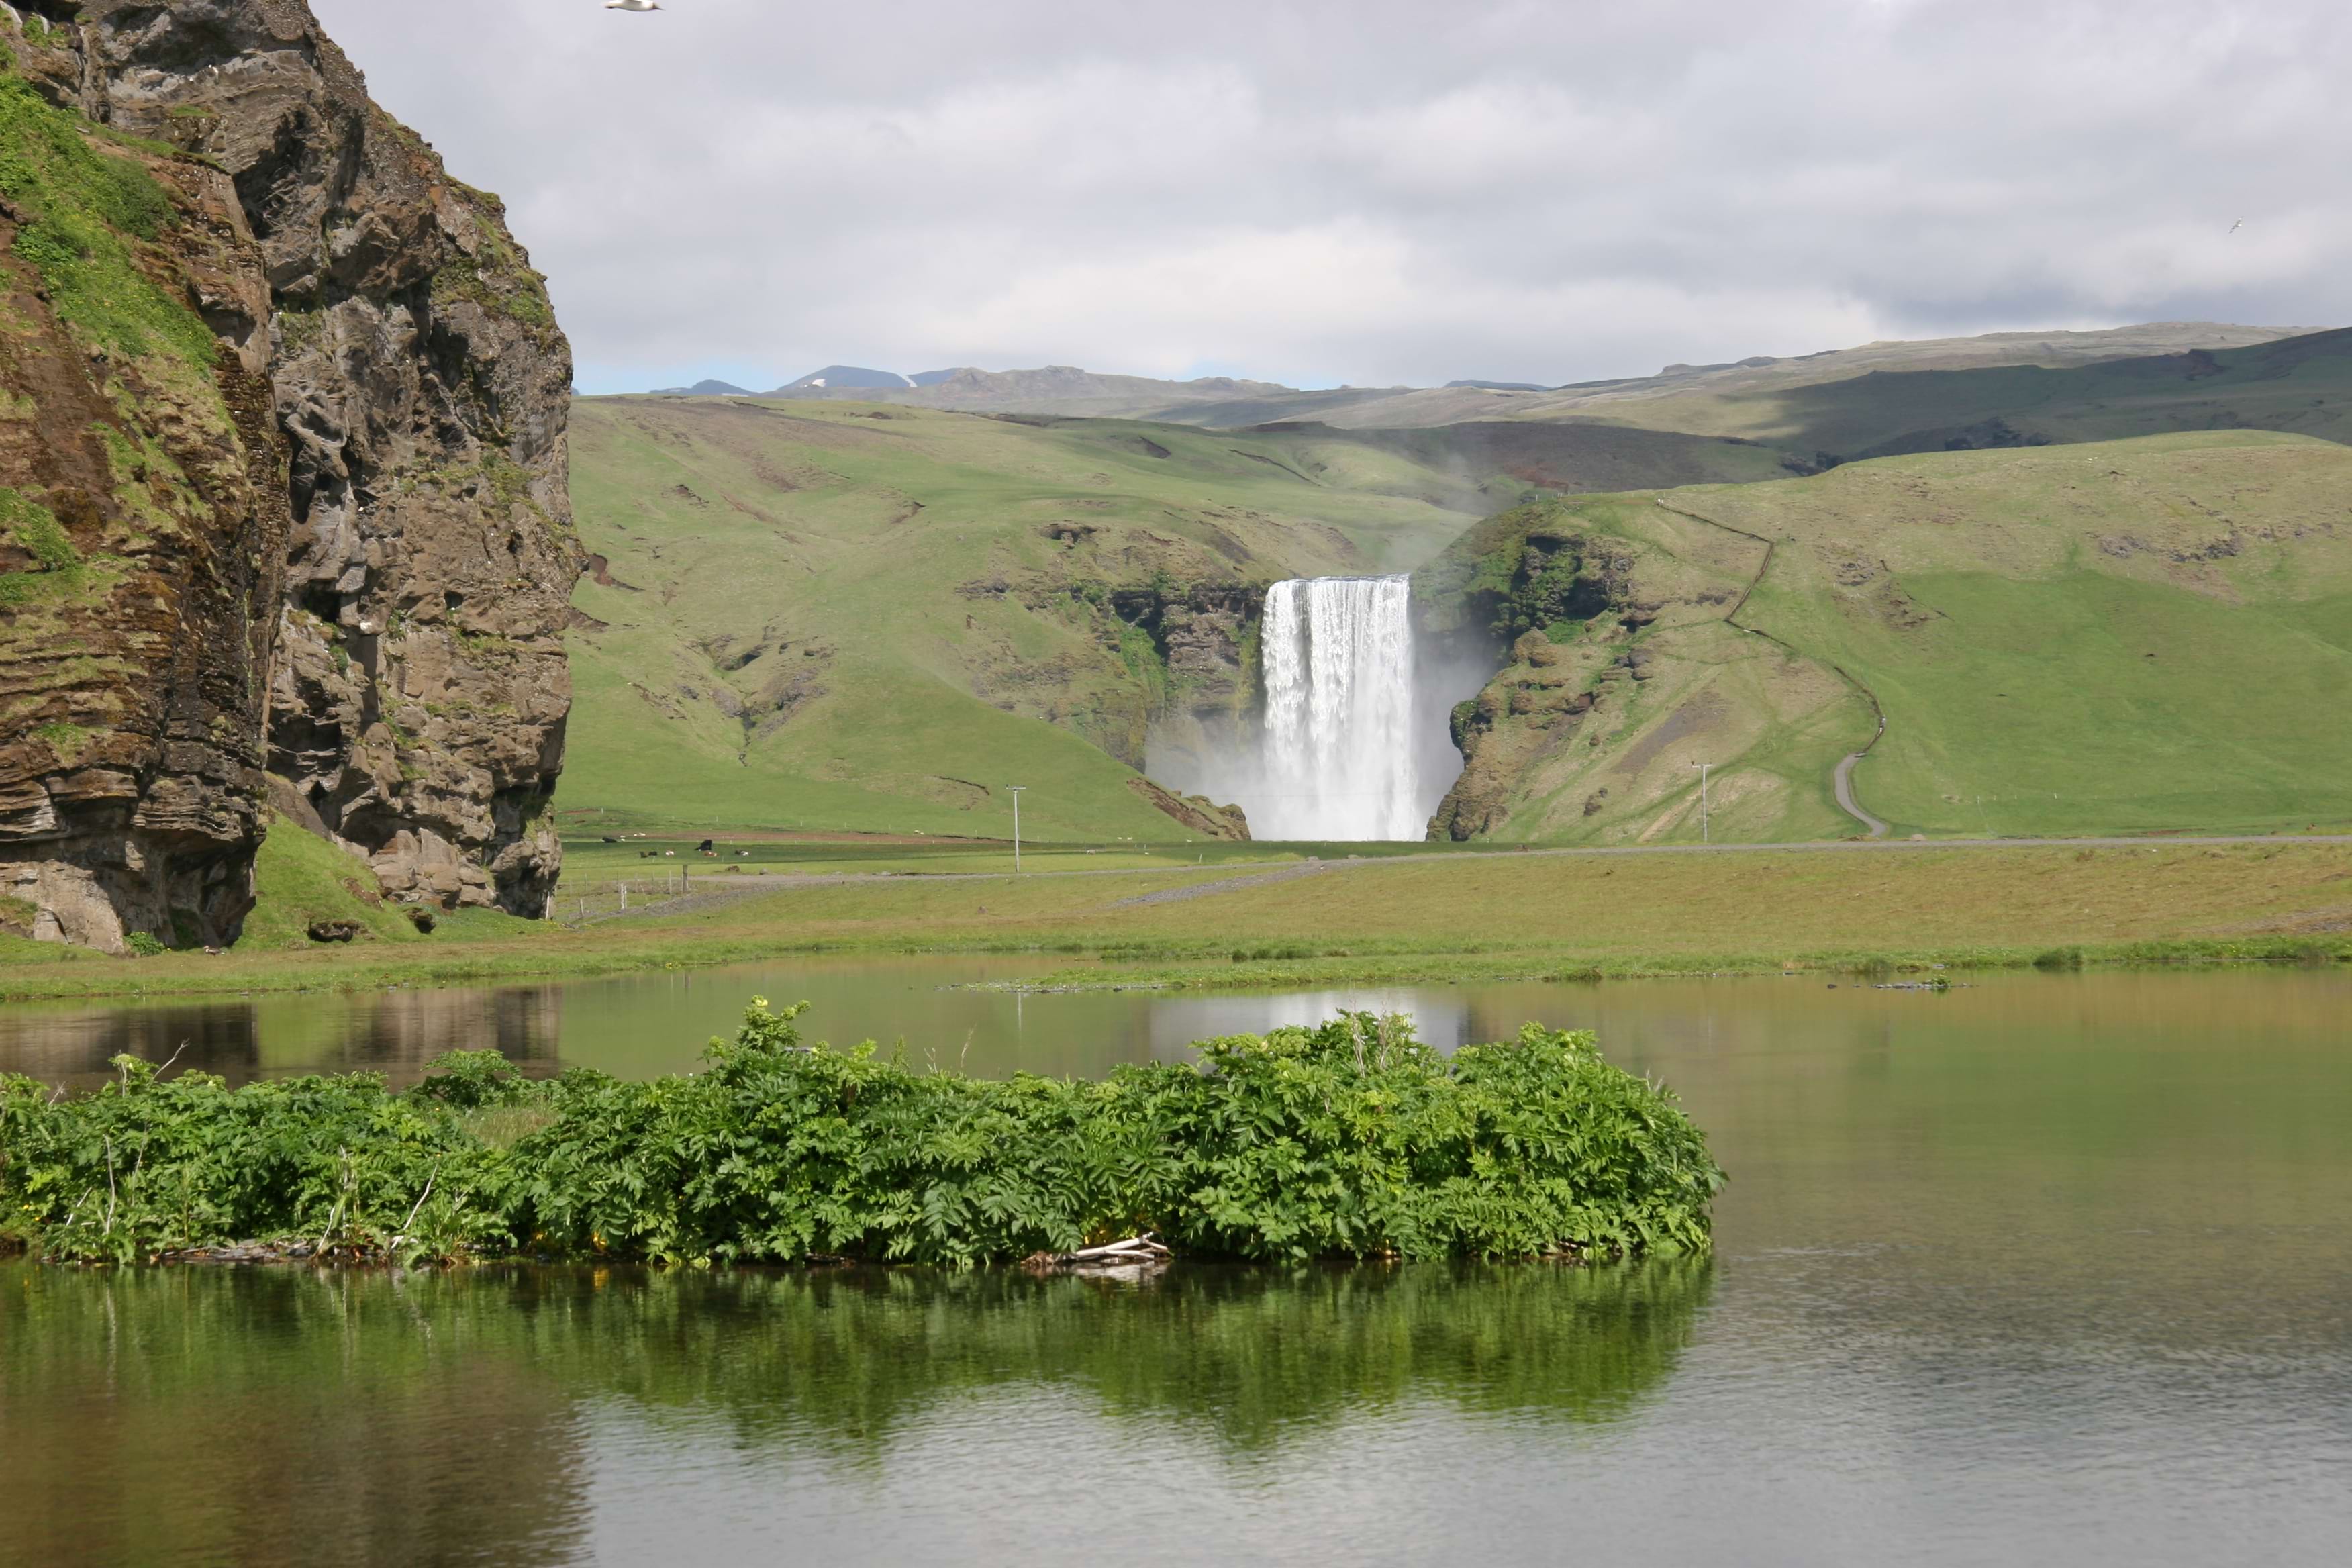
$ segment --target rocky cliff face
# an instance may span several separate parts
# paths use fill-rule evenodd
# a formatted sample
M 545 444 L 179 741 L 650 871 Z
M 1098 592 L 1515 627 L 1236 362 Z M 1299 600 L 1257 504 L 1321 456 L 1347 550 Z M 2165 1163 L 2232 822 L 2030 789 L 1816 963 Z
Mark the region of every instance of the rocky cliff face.
M 545 809 L 561 768 L 569 692 L 561 639 L 580 562 L 564 489 L 570 351 L 496 200 L 451 179 L 429 147 L 383 113 L 299 0 L 88 0 L 0 12 L 7 122 L 0 153 L 8 332 L 0 333 L 0 505 L 8 529 L 0 552 L 0 846 L 17 924 L 109 949 L 137 931 L 181 943 L 230 939 L 247 907 L 269 771 L 285 781 L 281 803 L 366 854 L 396 895 L 541 913 L 559 867 Z
M 1467 536 L 1417 583 L 1425 609 L 1420 634 L 1449 657 L 1472 659 L 1486 649 L 1496 673 L 1475 697 L 1459 704 L 1452 714 L 1452 738 L 1465 764 L 1431 822 L 1430 839 L 1465 841 L 1496 835 L 1511 823 L 1534 778 L 1580 742 L 1598 749 L 1597 723 L 1604 729 L 1627 708 L 1622 683 L 1651 679 L 1652 655 L 1636 644 L 1662 606 L 1639 586 L 1639 552 L 1626 542 L 1588 532 L 1553 503 L 1538 503 L 1488 521 Z M 1609 786 L 1597 784 L 1582 809 L 1595 816 L 1609 798 Z

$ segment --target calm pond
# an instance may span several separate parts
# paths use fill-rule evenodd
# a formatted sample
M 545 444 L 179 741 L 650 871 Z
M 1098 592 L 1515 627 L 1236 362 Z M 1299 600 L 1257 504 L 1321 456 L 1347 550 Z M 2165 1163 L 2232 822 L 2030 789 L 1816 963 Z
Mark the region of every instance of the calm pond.
M 755 994 L 814 1001 L 814 1037 L 875 1038 L 973 1072 L 1085 1072 L 1350 1005 L 1410 1010 L 1440 1044 L 1506 1034 L 1526 1018 L 1597 1028 L 1614 1059 L 1675 1084 L 1731 1173 L 1711 1263 L 1577 1271 L 1549 1268 L 1248 1270 L 1183 1265 L 1146 1287 L 1022 1277 L 483 1269 L 446 1277 L 181 1269 L 111 1276 L 0 1264 L 0 1560 L 11 1563 L 2335 1563 L 2352 1544 L 2352 977 L 2326 972 L 1997 977 L 1941 996 L 1779 979 L 1215 998 L 997 994 L 940 988 L 1022 965 L 830 963 L 481 993 L 316 997 L 146 1010 L 0 1008 L 0 1068 L 84 1083 L 125 1047 L 236 1076 L 365 1066 L 404 1079 L 443 1048 L 494 1044 L 544 1071 L 574 1061 L 633 1075 L 678 1069 Z

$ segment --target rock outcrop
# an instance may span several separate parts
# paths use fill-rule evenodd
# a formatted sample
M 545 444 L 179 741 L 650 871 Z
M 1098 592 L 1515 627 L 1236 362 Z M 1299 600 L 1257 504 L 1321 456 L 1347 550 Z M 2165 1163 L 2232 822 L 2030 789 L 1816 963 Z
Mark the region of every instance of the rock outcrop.
M 369 858 L 395 896 L 542 913 L 560 863 L 546 809 L 562 765 L 569 692 L 562 640 L 580 563 L 565 489 L 570 350 L 496 199 L 453 180 L 428 146 L 382 111 L 300 0 L 86 0 L 2 13 L 0 285 L 10 331 L 0 342 L 0 897 L 29 909 L 37 932 L 115 951 L 138 931 L 173 944 L 230 941 L 251 900 L 251 859 L 267 819 L 265 771 L 282 775 L 323 827 Z
M 1217 804 L 1205 796 L 1178 795 L 1142 776 L 1129 779 L 1129 786 L 1138 796 L 1187 829 L 1213 840 L 1246 843 L 1251 837 L 1246 814 L 1240 805 Z

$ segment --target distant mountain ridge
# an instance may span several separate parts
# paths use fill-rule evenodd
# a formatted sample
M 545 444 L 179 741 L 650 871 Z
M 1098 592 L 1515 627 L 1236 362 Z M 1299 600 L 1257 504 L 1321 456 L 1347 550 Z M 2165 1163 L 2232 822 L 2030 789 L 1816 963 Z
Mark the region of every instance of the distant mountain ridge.
M 992 372 L 965 366 L 911 374 L 833 364 L 759 396 L 888 403 L 990 415 L 1136 418 L 1228 429 L 1311 419 L 1339 428 L 1417 428 L 1495 420 L 1591 419 L 1689 429 L 1686 406 L 1662 419 L 1662 405 L 1692 400 L 1748 402 L 1881 372 L 1957 371 L 2026 367 L 2064 371 L 2113 361 L 2258 347 L 2319 330 L 2204 322 L 2161 322 L 2092 331 L 2002 332 L 1966 338 L 1881 342 L 1795 357 L 1755 356 L 1724 363 L 1668 365 L 1653 376 L 1590 381 L 1549 387 L 1531 383 L 1463 378 L 1439 387 L 1302 389 L 1274 382 L 1222 376 L 1182 381 L 1093 372 L 1069 365 Z M 683 395 L 747 395 L 729 384 L 705 382 Z
M 747 389 L 724 381 L 707 379 L 688 387 L 675 387 L 656 389 L 653 395 L 688 395 L 700 396 L 721 395 L 755 395 Z

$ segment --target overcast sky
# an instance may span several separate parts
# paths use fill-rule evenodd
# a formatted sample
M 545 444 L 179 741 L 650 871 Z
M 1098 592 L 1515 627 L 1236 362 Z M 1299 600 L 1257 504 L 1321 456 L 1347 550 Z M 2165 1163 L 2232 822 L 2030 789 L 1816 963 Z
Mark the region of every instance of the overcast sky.
M 1554 383 L 1900 337 L 2179 319 L 2328 325 L 2352 321 L 2352 6 L 2340 0 L 667 0 L 658 15 L 604 12 L 597 0 L 312 0 L 385 105 L 437 145 L 460 177 L 503 194 L 574 342 L 583 391 L 635 390 L 715 375 L 761 389 L 834 361 L 898 370 L 1061 363 L 1154 375 L 1246 374 L 1303 385 L 1433 384 L 1465 376 Z

